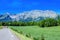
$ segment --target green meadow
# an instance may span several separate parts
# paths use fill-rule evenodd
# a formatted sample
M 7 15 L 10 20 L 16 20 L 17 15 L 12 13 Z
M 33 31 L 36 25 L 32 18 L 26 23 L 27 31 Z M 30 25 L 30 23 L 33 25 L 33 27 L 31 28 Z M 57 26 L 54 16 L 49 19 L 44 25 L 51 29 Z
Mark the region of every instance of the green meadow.
M 44 28 L 36 26 L 10 26 L 11 29 L 19 33 L 20 34 L 22 34 L 29 38 L 33 39 L 34 40 L 60 40 L 60 26 L 52 27 L 44 27 Z
M 2 29 L 2 26 L 0 26 L 0 29 Z

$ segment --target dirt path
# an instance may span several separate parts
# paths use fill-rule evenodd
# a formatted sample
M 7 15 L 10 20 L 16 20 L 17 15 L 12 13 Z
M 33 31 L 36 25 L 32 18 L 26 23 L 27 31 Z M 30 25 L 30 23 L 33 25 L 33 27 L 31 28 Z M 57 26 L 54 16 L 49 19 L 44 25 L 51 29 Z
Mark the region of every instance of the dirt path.
M 0 40 L 19 40 L 16 36 L 12 34 L 10 30 L 8 28 L 4 28 L 0 30 Z

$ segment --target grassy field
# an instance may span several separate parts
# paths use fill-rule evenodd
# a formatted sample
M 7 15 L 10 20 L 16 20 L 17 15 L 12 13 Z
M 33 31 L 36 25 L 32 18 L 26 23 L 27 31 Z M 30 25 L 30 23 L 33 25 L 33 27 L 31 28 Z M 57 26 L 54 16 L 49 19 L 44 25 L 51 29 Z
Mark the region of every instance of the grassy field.
M 2 29 L 2 26 L 0 26 L 0 29 Z
M 60 40 L 60 26 L 53 27 L 49 27 L 41 28 L 37 26 L 20 26 L 22 27 L 15 26 L 17 27 L 13 26 L 15 27 L 11 26 L 11 28 L 19 33 L 22 33 L 24 35 L 28 35 L 29 34 L 32 38 L 36 38 L 36 40 L 39 40 L 37 39 L 41 40 L 42 38 L 42 37 L 46 40 Z
M 19 33 L 15 31 L 10 29 L 12 33 L 16 35 L 19 39 L 20 40 L 33 40 L 21 34 L 19 34 Z

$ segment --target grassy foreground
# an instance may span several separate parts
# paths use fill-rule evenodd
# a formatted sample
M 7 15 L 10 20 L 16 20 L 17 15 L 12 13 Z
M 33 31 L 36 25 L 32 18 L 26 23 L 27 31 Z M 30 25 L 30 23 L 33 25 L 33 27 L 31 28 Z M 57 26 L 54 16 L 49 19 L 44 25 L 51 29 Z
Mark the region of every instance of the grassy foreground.
M 11 29 L 10 29 L 12 32 L 13 33 L 20 39 L 18 40 L 33 40 L 29 38 L 27 38 L 27 37 L 23 35 L 18 33 L 15 31 Z
M 2 29 L 2 26 L 0 26 L 0 29 Z
M 52 27 L 48 27 L 42 28 L 35 26 L 20 26 L 22 27 L 15 26 L 17 27 L 13 26 L 15 27 L 12 26 L 11 28 L 19 33 L 22 33 L 24 35 L 29 35 L 33 37 L 33 38 L 37 38 L 37 40 L 41 40 L 42 38 L 42 34 L 44 38 L 46 40 L 60 40 L 60 26 Z

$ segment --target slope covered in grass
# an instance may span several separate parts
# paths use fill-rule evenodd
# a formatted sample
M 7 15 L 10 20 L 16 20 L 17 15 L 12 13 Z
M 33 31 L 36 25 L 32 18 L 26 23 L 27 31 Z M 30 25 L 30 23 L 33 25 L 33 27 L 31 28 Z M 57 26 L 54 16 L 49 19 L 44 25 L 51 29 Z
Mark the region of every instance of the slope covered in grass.
M 2 27 L 3 26 L 0 26 L 0 30 Z
M 15 27 L 16 26 L 12 27 L 11 28 L 19 33 L 22 33 L 24 35 L 28 35 L 28 34 L 34 38 L 35 38 L 39 39 L 37 38 L 42 39 L 42 34 L 45 40 L 60 40 L 60 26 L 53 27 L 49 27 L 41 28 L 37 26 L 22 26 L 18 27 L 18 26 Z
M 23 35 L 18 33 L 15 31 L 10 29 L 12 33 L 16 35 L 19 39 L 20 40 L 33 40 Z

